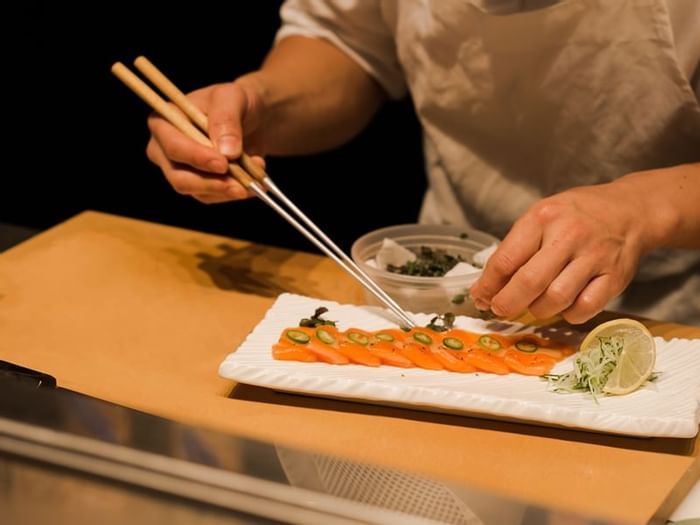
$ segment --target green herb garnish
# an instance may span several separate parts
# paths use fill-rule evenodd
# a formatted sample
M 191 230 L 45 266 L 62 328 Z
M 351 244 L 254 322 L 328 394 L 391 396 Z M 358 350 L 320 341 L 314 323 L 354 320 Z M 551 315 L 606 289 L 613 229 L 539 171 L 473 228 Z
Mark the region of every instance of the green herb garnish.
M 390 272 L 406 275 L 428 277 L 442 277 L 459 262 L 464 261 L 460 255 L 454 256 L 441 249 L 434 249 L 421 245 L 419 253 L 416 254 L 416 259 L 399 266 L 389 264 L 386 269 Z
M 436 332 L 444 332 L 449 330 L 453 328 L 454 323 L 455 319 L 455 315 L 451 312 L 447 312 L 447 313 L 433 317 L 429 323 L 426 327 Z
M 458 294 L 454 296 L 453 296 L 451 300 L 452 304 L 463 304 L 465 300 L 466 296 L 465 294 Z
M 324 307 L 320 307 L 316 309 L 314 314 L 309 318 L 302 318 L 299 323 L 299 326 L 304 327 L 309 327 L 314 328 L 325 325 L 336 326 L 336 322 L 320 318 L 322 315 L 328 311 L 328 309 Z

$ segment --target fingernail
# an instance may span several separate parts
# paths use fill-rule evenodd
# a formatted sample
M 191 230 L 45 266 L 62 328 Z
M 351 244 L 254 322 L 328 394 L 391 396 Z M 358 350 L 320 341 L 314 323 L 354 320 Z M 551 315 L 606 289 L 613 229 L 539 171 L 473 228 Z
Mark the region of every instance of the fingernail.
M 236 137 L 228 135 L 230 136 L 224 136 L 219 138 L 217 142 L 218 148 L 221 154 L 227 157 L 231 157 L 239 155 L 240 141 Z
M 486 302 L 480 299 L 475 299 L 474 302 L 475 307 L 479 310 L 484 311 L 488 310 L 490 305 Z
M 497 306 L 491 306 L 490 308 L 493 314 L 497 315 L 498 316 L 503 316 L 505 315 L 504 311 Z
M 228 168 L 227 164 L 223 161 L 219 159 L 212 159 L 207 162 L 207 166 L 208 170 L 214 173 L 225 173 Z

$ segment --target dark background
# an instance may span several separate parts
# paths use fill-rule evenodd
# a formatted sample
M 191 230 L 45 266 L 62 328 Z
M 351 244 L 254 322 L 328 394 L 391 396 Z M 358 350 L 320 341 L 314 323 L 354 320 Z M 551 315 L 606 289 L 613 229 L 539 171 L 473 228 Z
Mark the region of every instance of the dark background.
M 18 160 L 18 168 L 6 168 L 0 192 L 0 221 L 43 230 L 87 208 L 281 246 L 314 251 L 314 247 L 257 199 L 209 206 L 173 192 L 159 171 L 147 161 L 144 151 L 148 136 L 145 120 L 150 109 L 109 73 L 112 62 L 120 60 L 128 65 L 141 53 L 147 56 L 185 91 L 234 78 L 259 66 L 279 26 L 279 1 L 177 3 L 173 2 L 129 0 L 82 6 L 59 3 L 27 2 L 22 9 L 19 38 L 12 46 L 7 64 L 14 80 L 6 82 L 20 140 L 11 142 L 7 156 Z M 346 250 L 357 236 L 379 226 L 416 221 L 425 182 L 419 129 L 409 100 L 387 103 L 367 130 L 346 146 L 333 151 L 308 157 L 268 158 L 268 171 L 277 184 Z

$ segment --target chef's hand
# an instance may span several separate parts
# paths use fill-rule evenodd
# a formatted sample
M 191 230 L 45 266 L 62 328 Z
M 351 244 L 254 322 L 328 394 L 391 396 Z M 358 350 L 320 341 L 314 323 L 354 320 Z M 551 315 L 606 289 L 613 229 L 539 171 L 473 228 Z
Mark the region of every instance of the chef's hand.
M 641 255 L 651 247 L 645 245 L 645 222 L 651 213 L 626 188 L 625 184 L 611 183 L 572 189 L 537 202 L 517 221 L 488 262 L 481 277 L 472 287 L 471 294 L 478 309 L 490 310 L 498 316 L 513 317 L 527 309 L 537 318 L 544 319 L 560 313 L 569 323 L 583 323 L 601 311 L 609 300 L 620 294 L 631 281 Z
M 215 203 L 246 198 L 252 195 L 240 184 L 228 175 L 228 162 L 240 156 L 244 137 L 246 151 L 252 154 L 261 152 L 262 139 L 260 131 L 261 105 L 255 90 L 243 81 L 213 85 L 193 92 L 188 96 L 208 116 L 209 128 L 208 133 L 215 145 L 215 149 L 204 146 L 186 136 L 157 114 L 152 114 L 147 121 L 152 135 L 146 150 L 148 158 L 162 170 L 167 180 L 178 193 L 191 196 L 204 203 Z M 264 167 L 263 157 L 253 156 L 254 160 Z

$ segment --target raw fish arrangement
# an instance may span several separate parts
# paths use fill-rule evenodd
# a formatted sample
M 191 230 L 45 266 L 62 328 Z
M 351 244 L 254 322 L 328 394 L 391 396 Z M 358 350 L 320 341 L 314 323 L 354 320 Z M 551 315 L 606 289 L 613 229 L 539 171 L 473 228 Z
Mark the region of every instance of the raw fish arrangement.
M 340 332 L 331 321 L 326 321 L 316 316 L 302 321 L 301 326 L 285 328 L 271 350 L 273 357 L 278 360 L 309 362 L 320 362 L 337 365 L 354 364 L 376 367 L 383 365 L 406 368 L 416 368 L 464 373 L 483 372 L 503 375 L 511 373 L 540 376 L 547 374 L 557 362 L 574 353 L 576 348 L 531 334 L 507 335 L 494 333 L 482 334 L 441 326 L 414 328 L 407 332 L 399 329 L 388 329 L 368 331 L 353 327 Z

